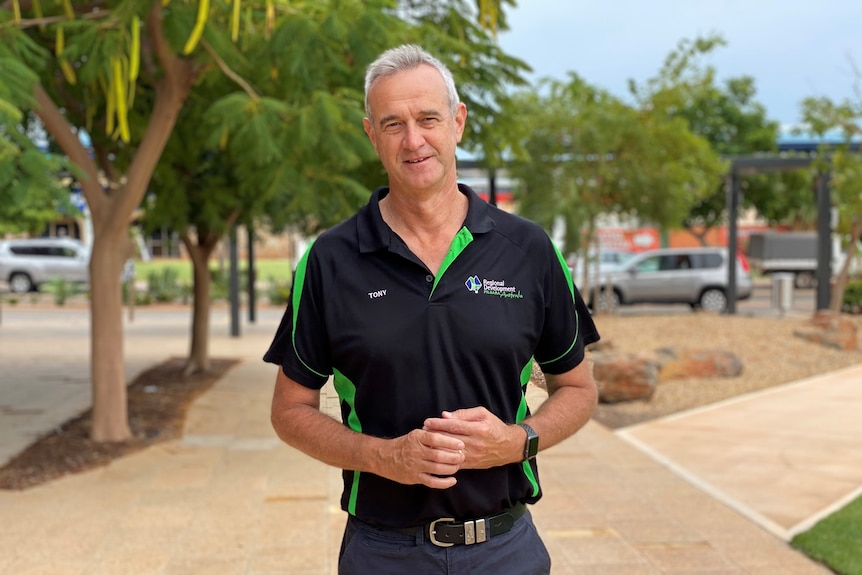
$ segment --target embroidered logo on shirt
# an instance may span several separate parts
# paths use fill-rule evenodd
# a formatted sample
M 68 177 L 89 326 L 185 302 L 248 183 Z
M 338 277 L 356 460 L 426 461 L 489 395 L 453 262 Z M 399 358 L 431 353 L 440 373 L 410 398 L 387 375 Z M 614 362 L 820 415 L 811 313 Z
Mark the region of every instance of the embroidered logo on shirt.
M 387 290 L 383 289 L 384 290 L 380 290 L 369 292 L 367 292 L 370 299 L 374 299 L 383 297 L 387 294 Z
M 475 275 L 468 278 L 465 282 L 466 287 L 475 294 L 479 294 L 481 288 L 484 295 L 488 295 L 511 299 L 522 299 L 523 295 L 517 287 L 513 286 L 507 286 L 505 280 L 494 280 L 484 279 L 480 280 L 478 276 Z
M 474 275 L 474 276 L 470 277 L 466 280 L 465 284 L 468 289 L 474 293 L 478 294 L 479 290 L 482 286 L 482 283 L 478 277 Z

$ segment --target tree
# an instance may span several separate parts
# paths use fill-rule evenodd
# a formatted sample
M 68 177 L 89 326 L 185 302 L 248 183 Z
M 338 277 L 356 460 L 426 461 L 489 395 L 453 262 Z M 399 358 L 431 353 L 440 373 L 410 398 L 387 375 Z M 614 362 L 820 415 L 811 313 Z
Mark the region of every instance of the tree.
M 690 132 L 684 122 L 653 108 L 636 109 L 609 94 L 588 84 L 574 73 L 570 73 L 569 82 L 546 81 L 539 91 L 520 93 L 517 106 L 525 111 L 522 119 L 530 128 L 521 146 L 530 156 L 514 165 L 512 172 L 524 184 L 519 193 L 520 212 L 550 229 L 556 217 L 562 217 L 566 224 L 565 253 L 579 252 L 592 243 L 599 214 L 617 214 L 650 222 L 662 227 L 678 226 L 694 201 L 725 169 L 706 141 Z
M 845 258 L 842 268 L 838 273 L 831 295 L 829 306 L 831 310 L 839 312 L 842 306 L 844 290 L 849 280 L 850 265 L 856 256 L 858 243 L 862 238 L 862 156 L 857 152 L 851 151 L 850 144 L 862 135 L 862 96 L 857 88 L 857 101 L 847 100 L 841 103 L 836 103 L 825 97 L 805 99 L 802 104 L 803 119 L 813 133 L 821 138 L 834 131 L 841 134 L 844 142 L 832 150 L 825 146 L 821 146 L 820 160 L 815 163 L 815 169 L 823 171 L 831 169 L 833 174 L 831 183 L 833 194 L 832 201 L 838 212 L 837 233 L 843 237 L 843 245 L 846 249 Z
M 658 74 L 640 87 L 631 82 L 631 91 L 643 105 L 665 110 L 668 115 L 686 121 L 691 131 L 707 140 L 716 153 L 726 158 L 738 155 L 775 152 L 777 144 L 778 123 L 768 119 L 763 105 L 755 100 L 756 90 L 753 78 L 746 76 L 730 78 L 719 84 L 714 66 L 702 66 L 701 59 L 726 43 L 721 36 L 714 35 L 693 40 L 683 39 L 668 56 Z M 744 194 L 744 205 L 756 207 L 770 222 L 796 220 L 812 216 L 813 200 L 810 194 L 810 185 L 801 171 L 793 173 L 751 176 L 745 177 L 741 183 Z M 686 228 L 704 243 L 708 230 L 722 224 L 726 217 L 726 192 L 723 181 L 715 181 L 692 207 L 684 222 Z
M 69 200 L 69 190 L 63 187 L 60 180 L 61 175 L 68 167 L 61 157 L 51 156 L 38 147 L 28 135 L 27 126 L 31 119 L 21 110 L 32 105 L 32 99 L 25 88 L 37 79 L 34 73 L 15 59 L 0 53 L 0 77 L 4 78 L 0 86 L 0 234 L 20 232 L 39 233 L 49 221 L 55 219 L 58 211 L 70 211 L 74 209 Z

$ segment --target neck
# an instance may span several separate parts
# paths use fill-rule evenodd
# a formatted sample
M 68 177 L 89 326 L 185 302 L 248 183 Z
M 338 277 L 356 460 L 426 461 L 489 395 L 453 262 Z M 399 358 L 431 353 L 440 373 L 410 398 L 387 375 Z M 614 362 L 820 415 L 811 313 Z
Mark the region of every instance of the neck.
M 405 242 L 408 247 L 427 267 L 432 273 L 436 275 L 453 239 L 463 225 L 468 209 L 469 199 L 455 187 L 451 193 L 439 194 L 431 198 L 422 200 L 400 196 L 391 192 L 379 202 L 382 217 L 388 226 Z
M 444 192 L 425 197 L 408 196 L 390 191 L 388 195 L 380 201 L 380 208 L 384 221 L 400 235 L 407 233 L 418 236 L 435 235 L 454 229 L 453 236 L 460 228 L 467 214 L 468 198 L 460 192 L 456 185 Z

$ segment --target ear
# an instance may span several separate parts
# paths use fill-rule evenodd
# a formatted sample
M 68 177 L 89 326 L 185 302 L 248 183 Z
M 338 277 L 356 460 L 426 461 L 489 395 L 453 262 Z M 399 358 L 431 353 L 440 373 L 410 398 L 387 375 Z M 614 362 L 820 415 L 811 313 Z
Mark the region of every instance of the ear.
M 460 144 L 466 124 L 467 110 L 464 103 L 460 102 L 456 108 L 454 117 L 456 137 L 456 142 Z
M 367 117 L 363 119 L 363 125 L 365 132 L 373 146 L 379 157 L 379 155 L 375 134 L 373 127 L 369 119 Z

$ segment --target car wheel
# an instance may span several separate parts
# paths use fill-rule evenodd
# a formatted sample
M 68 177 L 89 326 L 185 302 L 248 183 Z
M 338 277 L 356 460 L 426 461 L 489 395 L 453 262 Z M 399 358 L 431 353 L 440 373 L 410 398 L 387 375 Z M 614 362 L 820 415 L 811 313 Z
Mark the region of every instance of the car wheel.
M 16 272 L 11 275 L 9 279 L 9 287 L 11 292 L 16 293 L 28 293 L 33 289 L 34 285 L 29 275 L 21 272 Z
M 723 313 L 727 308 L 727 297 L 724 291 L 718 288 L 711 288 L 704 291 L 701 295 L 699 300 L 699 304 L 702 309 L 710 312 Z
M 619 294 L 615 289 L 603 288 L 600 290 L 598 302 L 599 302 L 598 309 L 604 311 L 612 311 L 618 309 L 621 304 L 621 299 Z

